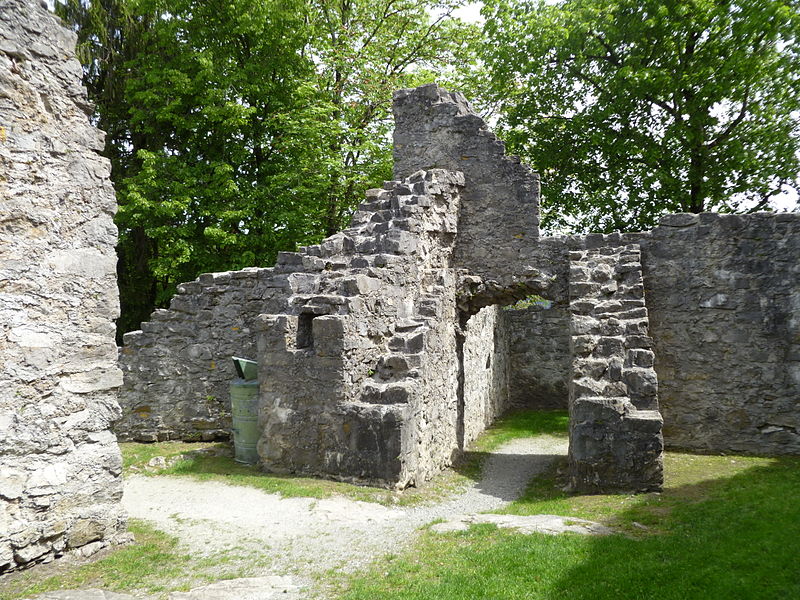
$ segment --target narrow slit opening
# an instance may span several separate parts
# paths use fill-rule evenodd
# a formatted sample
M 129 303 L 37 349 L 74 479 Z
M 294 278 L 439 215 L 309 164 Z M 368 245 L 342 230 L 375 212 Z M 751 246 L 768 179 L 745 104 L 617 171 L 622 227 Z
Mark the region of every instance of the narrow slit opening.
M 296 342 L 296 349 L 306 349 L 313 348 L 313 323 L 314 315 L 310 314 L 300 314 L 298 317 L 298 322 Z

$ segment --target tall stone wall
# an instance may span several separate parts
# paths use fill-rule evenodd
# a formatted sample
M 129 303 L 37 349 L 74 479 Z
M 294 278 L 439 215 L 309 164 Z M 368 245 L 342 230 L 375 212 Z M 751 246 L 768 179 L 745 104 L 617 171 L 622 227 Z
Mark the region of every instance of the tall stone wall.
M 505 146 L 472 109 L 467 100 L 460 93 L 450 93 L 434 84 L 413 89 L 399 90 L 394 97 L 394 176 L 399 179 L 421 169 L 441 168 L 465 173 L 465 185 L 458 217 L 459 232 L 454 255 L 455 266 L 468 270 L 473 277 L 481 278 L 486 298 L 480 305 L 507 304 L 525 295 L 529 291 L 541 290 L 540 271 L 534 267 L 538 230 L 539 176 L 515 157 L 505 155 Z M 471 296 L 479 296 L 476 290 L 471 290 Z M 530 279 L 530 289 L 525 288 Z
M 87 96 L 81 85 L 81 66 L 74 57 L 75 37 L 35 1 L 6 0 L 0 4 L 0 433 L 0 572 L 56 557 L 80 548 L 86 555 L 106 544 L 126 527 L 122 507 L 121 456 L 110 425 L 120 415 L 115 393 L 122 380 L 117 364 L 113 322 L 119 309 L 115 275 L 117 234 L 112 218 L 116 207 L 109 162 L 97 154 L 103 149 L 103 134 L 89 125 Z
M 683 214 L 666 216 L 655 230 L 635 237 L 642 248 L 646 294 L 660 386 L 660 399 L 664 417 L 664 434 L 667 445 L 707 452 L 736 452 L 774 454 L 800 454 L 800 214 L 704 215 Z
M 450 461 L 459 448 L 459 432 L 463 430 L 464 411 L 459 409 L 455 295 L 456 277 L 450 265 L 457 224 L 458 193 L 464 176 L 439 170 L 417 173 L 402 182 L 388 182 L 383 190 L 371 190 L 347 229 L 316 246 L 281 255 L 275 269 L 303 279 L 303 285 L 288 290 L 282 311 L 262 317 L 262 332 L 259 344 L 260 421 L 263 431 L 258 447 L 261 464 L 269 470 L 310 473 L 400 487 L 426 480 Z

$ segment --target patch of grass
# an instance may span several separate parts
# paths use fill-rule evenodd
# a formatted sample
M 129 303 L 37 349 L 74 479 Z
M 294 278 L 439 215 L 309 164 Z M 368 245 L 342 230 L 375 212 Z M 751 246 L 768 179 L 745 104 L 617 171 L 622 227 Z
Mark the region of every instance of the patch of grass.
M 522 410 L 511 412 L 500 418 L 477 439 L 473 445 L 475 451 L 490 452 L 502 445 L 514 439 L 543 435 L 567 438 L 568 434 L 569 418 L 567 410 L 557 410 L 537 411 Z
M 122 453 L 124 474 L 128 474 L 145 469 L 150 460 L 159 456 L 169 459 L 189 452 L 214 448 L 224 448 L 227 444 L 216 444 L 208 442 L 176 442 L 143 443 L 127 442 L 119 444 Z
M 230 447 L 226 444 L 166 442 L 144 444 L 132 443 L 121 444 L 124 468 L 128 474 L 189 476 L 202 481 L 220 481 L 233 485 L 247 486 L 288 497 L 326 498 L 337 495 L 356 500 L 392 505 L 406 506 L 435 501 L 446 497 L 480 476 L 481 463 L 489 452 L 512 439 L 545 433 L 565 436 L 568 419 L 566 411 L 518 411 L 505 416 L 482 435 L 458 463 L 456 469 L 445 472 L 418 488 L 410 488 L 401 492 L 303 476 L 265 473 L 256 467 L 235 462 L 231 456 L 207 454 L 206 450 L 224 451 Z M 153 457 L 162 456 L 168 459 L 182 455 L 186 457 L 163 469 L 147 470 L 147 464 Z
M 462 475 L 473 480 L 479 479 L 481 474 L 482 466 L 489 454 L 504 444 L 516 439 L 545 435 L 561 438 L 568 438 L 569 413 L 564 410 L 534 411 L 526 410 L 520 410 L 508 413 L 499 419 L 473 442 L 470 447 L 456 463 L 454 468 Z
M 800 597 L 800 502 L 800 458 L 763 458 L 695 455 L 668 453 L 665 462 L 667 483 L 663 494 L 570 496 L 558 490 L 556 471 L 531 485 L 525 496 L 506 510 L 518 514 L 551 513 L 602 520 L 622 529 L 624 533 L 605 537 L 521 535 L 485 526 L 471 528 L 468 532 L 443 535 L 426 532 L 413 550 L 399 558 L 386 559 L 367 575 L 348 580 L 340 589 L 343 599 L 358 600 L 375 598 L 412 600 L 427 599 L 615 599 L 624 598 L 670 600 L 703 599 L 780 599 Z
M 13 600 L 60 589 L 95 588 L 120 592 L 154 594 L 164 598 L 169 591 L 183 591 L 218 580 L 252 575 L 252 568 L 264 567 L 269 560 L 264 556 L 244 555 L 241 549 L 222 552 L 210 557 L 197 557 L 179 550 L 176 538 L 155 529 L 145 522 L 132 519 L 129 523 L 129 530 L 135 534 L 136 541 L 132 544 L 105 552 L 99 559 L 77 563 L 66 559 L 0 578 L 0 599 Z
M 164 581 L 181 576 L 185 559 L 177 550 L 177 539 L 159 531 L 140 521 L 130 520 L 129 529 L 136 537 L 135 543 L 110 552 L 98 560 L 78 565 L 62 561 L 9 575 L 0 580 L 0 596 L 5 600 L 21 598 L 59 589 L 98 587 L 110 590 L 123 590 L 142 589 L 153 592 L 162 589 Z
M 201 481 L 216 481 L 259 489 L 269 493 L 278 493 L 285 497 L 327 498 L 334 496 L 342 496 L 354 500 L 402 506 L 434 501 L 449 495 L 464 486 L 467 480 L 454 471 L 444 472 L 432 482 L 420 488 L 412 488 L 401 491 L 359 485 L 298 475 L 288 475 L 265 473 L 257 467 L 236 462 L 231 455 L 229 444 L 165 442 L 147 444 L 131 443 L 121 444 L 125 475 L 138 474 L 148 476 L 170 475 L 191 477 Z M 149 467 L 147 462 L 156 457 L 164 457 L 169 465 L 164 468 Z

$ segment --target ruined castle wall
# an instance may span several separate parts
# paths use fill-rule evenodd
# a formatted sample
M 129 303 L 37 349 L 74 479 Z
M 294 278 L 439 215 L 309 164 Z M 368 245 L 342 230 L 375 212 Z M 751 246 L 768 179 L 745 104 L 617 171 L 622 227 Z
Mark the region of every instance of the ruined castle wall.
M 667 215 L 652 233 L 639 235 L 651 331 L 654 342 L 666 444 L 706 452 L 800 453 L 800 214 L 706 215 Z
M 470 318 L 466 325 L 463 352 L 463 365 L 464 387 L 463 395 L 464 429 L 464 447 L 479 436 L 509 405 L 509 332 L 505 324 L 503 311 L 497 305 L 482 309 Z
M 125 377 L 120 394 L 122 417 L 114 426 L 121 440 L 151 441 L 175 439 L 188 441 L 199 440 L 229 439 L 231 428 L 229 385 L 235 375 L 231 356 L 256 359 L 256 331 L 253 322 L 259 314 L 276 310 L 283 305 L 288 275 L 275 275 L 272 269 L 248 268 L 241 271 L 205 274 L 192 282 L 181 284 L 168 309 L 156 310 L 140 330 L 125 334 L 118 358 Z
M 448 92 L 432 83 L 415 89 L 399 90 L 394 97 L 394 176 L 399 179 L 421 169 L 439 168 L 463 172 L 466 181 L 459 213 L 459 234 L 456 243 L 454 264 L 487 279 L 508 283 L 515 277 L 523 275 L 530 252 L 538 235 L 539 177 L 515 157 L 505 156 L 505 144 L 494 135 L 461 94 Z
M 271 471 L 300 472 L 401 487 L 426 480 L 447 464 L 460 449 L 458 387 L 456 276 L 450 266 L 457 224 L 458 192 L 463 185 L 463 175 L 440 171 L 419 172 L 401 182 L 386 182 L 384 189 L 370 190 L 353 218 L 351 227 L 319 244 L 294 253 L 282 253 L 275 268 L 296 277 L 280 312 L 262 316 L 259 340 L 260 423 L 263 431 L 258 448 L 262 466 Z
M 503 310 L 501 314 L 509 340 L 508 344 L 510 377 L 510 403 L 515 407 L 531 409 L 567 409 L 569 377 L 571 360 L 569 327 L 570 323 L 569 313 L 563 305 L 554 305 L 549 308 L 534 306 L 522 309 Z
M 74 56 L 75 36 L 60 26 L 59 20 L 34 1 L 7 0 L 0 7 L 0 572 L 51 559 L 73 550 L 89 555 L 125 530 L 125 516 L 120 503 L 122 492 L 120 452 L 110 426 L 119 415 L 115 389 L 123 382 L 117 365 L 113 321 L 120 311 L 115 275 L 117 232 L 112 220 L 116 205 L 108 161 L 98 155 L 103 148 L 103 133 L 89 125 L 87 96 L 81 85 L 81 66 Z
M 658 381 L 653 365 L 652 341 L 648 334 L 648 311 L 645 305 L 640 248 L 635 244 L 599 247 L 589 242 L 588 247 L 570 252 L 570 324 L 572 364 L 569 397 L 570 422 L 569 483 L 572 490 L 596 493 L 617 490 L 648 491 L 661 489 L 663 482 L 663 421 L 658 409 Z

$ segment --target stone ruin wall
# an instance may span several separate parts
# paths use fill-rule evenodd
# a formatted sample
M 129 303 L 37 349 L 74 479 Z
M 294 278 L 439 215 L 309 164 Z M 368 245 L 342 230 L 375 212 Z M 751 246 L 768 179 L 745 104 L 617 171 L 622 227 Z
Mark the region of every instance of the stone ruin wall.
M 414 89 L 400 90 L 394 95 L 394 176 L 399 179 L 421 169 L 440 168 L 464 173 L 465 185 L 458 218 L 459 228 L 454 255 L 454 267 L 465 270 L 479 281 L 480 289 L 469 290 L 471 306 L 461 306 L 462 311 L 473 312 L 485 305 L 507 304 L 524 296 L 527 290 L 524 284 L 530 279 L 531 291 L 541 290 L 540 272 L 535 268 L 538 234 L 539 176 L 517 158 L 505 155 L 505 145 L 473 111 L 467 100 L 460 93 L 451 93 L 433 84 Z
M 34 1 L 7 0 L 0 4 L 0 433 L 0 573 L 73 552 L 90 555 L 125 530 L 126 520 L 122 508 L 121 456 L 110 424 L 120 415 L 115 390 L 123 381 L 117 365 L 113 325 L 119 309 L 115 272 L 117 232 L 112 220 L 116 207 L 108 161 L 98 155 L 103 147 L 103 134 L 89 125 L 87 96 L 81 85 L 81 64 L 74 58 L 75 36 L 60 26 L 59 20 Z
M 633 236 L 642 248 L 646 297 L 654 346 L 664 424 L 666 445 L 704 452 L 731 452 L 765 454 L 800 454 L 800 213 L 777 214 L 725 215 L 706 213 L 669 215 L 650 233 Z
M 231 356 L 256 359 L 256 336 L 255 321 L 259 314 L 278 308 L 282 290 L 275 280 L 272 269 L 249 268 L 239 271 L 201 275 L 197 280 L 179 285 L 168 309 L 157 309 L 140 330 L 125 334 L 120 352 L 120 365 L 124 373 L 124 385 L 119 393 L 124 416 L 115 424 L 115 431 L 121 440 L 151 441 L 176 440 L 188 441 L 226 439 L 230 437 L 231 422 L 229 385 L 235 374 Z
M 659 382 L 659 403 L 664 421 L 665 446 L 705 452 L 737 452 L 753 454 L 799 454 L 800 400 L 798 366 L 800 275 L 800 213 L 733 215 L 706 213 L 668 215 L 650 232 L 542 239 L 560 250 L 553 251 L 551 265 L 571 250 L 636 243 L 640 246 L 650 333 L 654 343 L 655 367 Z M 569 372 L 563 362 L 570 354 L 561 344 L 552 344 L 551 367 L 540 369 L 542 380 L 569 382 Z M 552 269 L 561 281 L 550 288 L 559 291 L 569 276 L 558 268 Z M 531 324 L 513 322 L 512 341 L 519 327 L 542 327 L 535 321 Z M 519 365 L 537 354 L 515 356 L 512 344 L 512 362 Z
M 303 472 L 403 487 L 428 478 L 449 460 L 457 429 L 455 330 L 455 277 L 448 264 L 455 238 L 455 218 L 463 176 L 442 171 L 420 172 L 401 182 L 387 182 L 384 189 L 370 191 L 347 229 L 320 244 L 294 253 L 282 253 L 275 268 L 296 278 L 287 291 L 283 309 L 264 316 L 259 351 L 259 378 L 263 434 L 257 448 L 263 465 L 271 471 Z
M 464 98 L 432 86 L 397 92 L 395 107 L 398 127 L 395 133 L 396 175 L 403 176 L 413 169 L 442 167 L 464 171 L 465 185 L 460 191 L 458 234 L 447 267 L 447 286 L 439 285 L 430 303 L 442 302 L 455 293 L 455 304 L 439 314 L 440 331 L 430 324 L 423 339 L 438 339 L 436 348 L 425 347 L 426 357 L 460 365 L 454 385 L 452 372 L 441 380 L 441 406 L 449 407 L 433 419 L 433 430 L 451 433 L 430 435 L 425 443 L 439 450 L 386 470 L 388 454 L 379 468 L 363 462 L 348 471 L 353 477 L 375 480 L 406 470 L 405 481 L 420 481 L 448 460 L 510 403 L 543 406 L 546 400 L 563 407 L 574 367 L 570 347 L 570 264 L 570 252 L 608 248 L 620 253 L 628 244 L 639 244 L 647 302 L 656 352 L 655 365 L 664 396 L 667 445 L 714 451 L 797 452 L 792 441 L 796 432 L 797 396 L 792 373 L 796 362 L 796 271 L 797 246 L 792 235 L 796 215 L 730 217 L 677 215 L 665 218 L 664 225 L 649 233 L 534 239 L 519 233 L 520 222 L 535 233 L 538 179 L 513 158 L 504 156 L 502 144 L 470 110 Z M 347 443 L 395 449 L 400 457 L 412 439 L 421 444 L 419 430 L 409 439 L 402 423 L 426 423 L 425 419 L 409 418 L 408 408 L 386 408 L 394 394 L 417 397 L 402 385 L 380 385 L 364 396 L 362 371 L 380 371 L 366 365 L 379 355 L 376 344 L 361 365 L 331 362 L 329 377 L 316 367 L 302 366 L 292 354 L 289 378 L 277 372 L 261 380 L 269 395 L 291 394 L 295 383 L 308 376 L 306 419 L 323 406 L 331 407 L 347 394 L 356 394 L 346 402 L 373 404 L 360 412 L 373 414 L 372 425 L 364 425 L 362 439 L 351 435 Z M 259 355 L 274 353 L 275 342 L 285 358 L 270 357 L 279 365 L 288 358 L 305 302 L 321 282 L 313 272 L 325 270 L 325 258 L 354 254 L 335 239 L 297 253 L 283 253 L 274 269 L 257 270 L 256 279 L 263 281 L 238 311 L 246 319 L 249 332 L 259 327 L 262 344 Z M 716 288 L 708 274 L 729 246 L 739 244 L 736 231 L 727 219 L 742 221 L 753 239 L 742 247 L 740 254 L 755 244 L 757 257 L 736 265 L 754 294 L 760 289 L 761 317 L 753 316 L 752 299 L 739 305 L 748 313 L 732 320 L 702 319 L 701 309 L 724 310 L 713 306 L 695 308 L 676 299 Z M 710 365 L 737 363 L 747 351 L 731 352 L 731 344 L 710 345 L 686 333 L 687 323 L 699 323 L 725 341 L 737 327 L 741 336 L 756 339 L 761 350 L 752 357 L 760 362 L 764 356 L 779 379 L 737 379 L 737 387 L 749 400 L 728 393 L 727 400 L 701 390 L 722 389 L 725 375 Z M 341 436 L 313 458 L 312 443 L 304 458 L 290 459 L 293 434 L 279 431 L 285 424 L 264 413 L 264 424 L 272 423 L 272 439 L 286 442 L 261 443 L 263 457 L 284 443 L 271 468 L 333 474 L 338 447 L 344 443 Z M 252 336 L 233 336 L 222 326 L 214 331 L 226 345 L 224 352 L 211 335 L 207 336 L 209 354 L 250 353 Z M 555 302 L 550 311 L 501 311 L 497 309 L 531 293 L 538 293 Z M 403 228 L 403 205 L 395 203 L 390 208 L 401 213 L 380 213 L 388 208 L 367 207 L 383 232 Z M 196 281 L 191 302 L 207 303 L 205 310 L 224 312 L 227 296 L 210 294 Z M 181 347 L 195 346 L 204 329 L 197 326 L 197 312 L 187 311 L 183 317 L 187 334 Z M 172 331 L 160 322 L 153 328 L 150 346 L 171 346 Z M 366 204 L 377 202 L 378 195 L 388 193 L 403 197 L 408 182 L 394 182 L 369 197 Z M 206 367 L 189 355 L 191 365 L 176 373 L 179 381 L 190 381 Z M 727 423 L 743 410 L 756 425 L 746 434 Z M 333 315 L 312 319 L 323 339 L 333 331 Z M 259 302 L 278 319 L 253 326 Z M 401 296 L 406 292 L 386 291 L 399 281 L 382 280 L 377 297 Z M 154 315 L 154 321 L 170 322 L 182 308 L 173 306 L 170 314 Z M 326 424 L 318 419 L 317 429 L 327 435 L 332 422 L 342 422 L 342 413 Z M 171 411 L 177 404 L 166 393 L 158 411 Z M 333 272 L 355 268 L 345 260 L 331 263 Z M 226 388 L 229 374 L 219 370 L 218 389 Z M 337 328 L 345 338 L 353 334 L 345 320 Z M 686 358 L 703 347 L 706 362 Z M 655 444 L 659 439 L 657 417 L 649 434 Z M 204 275 L 207 283 L 218 277 L 237 279 L 236 274 Z M 677 226 L 693 218 L 710 226 Z M 336 390 L 323 390 L 323 381 L 338 381 Z M 386 446 L 375 445 L 382 434 L 392 439 Z M 391 319 L 398 315 L 373 313 L 372 318 Z M 424 379 L 423 390 L 434 389 L 433 379 Z M 355 269 L 376 268 L 375 263 L 360 264 Z M 693 379 L 681 380 L 682 374 L 694 372 Z M 753 324 L 751 333 L 743 324 L 749 318 Z M 451 355 L 448 339 L 455 344 L 455 356 Z M 493 177 L 501 182 L 493 189 L 489 184 Z M 780 351 L 768 352 L 777 340 Z M 180 408 L 174 422 L 183 421 Z M 684 382 L 702 381 L 709 387 Z M 227 423 L 215 429 L 223 434 Z M 778 446 L 769 439 L 784 439 Z M 738 354 L 736 361 L 722 360 Z M 682 395 L 680 389 L 697 390 Z M 394 410 L 396 419 L 385 417 Z M 621 397 L 631 398 L 628 389 Z
M 264 316 L 259 351 L 262 436 L 258 446 L 262 464 L 270 471 L 303 472 L 399 487 L 424 482 L 446 465 L 505 408 L 507 377 L 503 336 L 496 337 L 497 311 L 486 308 L 461 326 L 456 309 L 457 276 L 451 266 L 463 176 L 440 170 L 420 171 L 400 182 L 387 182 L 383 190 L 371 190 L 354 217 L 351 227 L 316 246 L 281 255 L 276 269 L 302 278 L 303 285 L 292 286 L 282 312 Z

